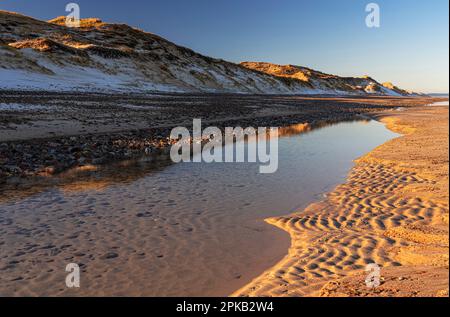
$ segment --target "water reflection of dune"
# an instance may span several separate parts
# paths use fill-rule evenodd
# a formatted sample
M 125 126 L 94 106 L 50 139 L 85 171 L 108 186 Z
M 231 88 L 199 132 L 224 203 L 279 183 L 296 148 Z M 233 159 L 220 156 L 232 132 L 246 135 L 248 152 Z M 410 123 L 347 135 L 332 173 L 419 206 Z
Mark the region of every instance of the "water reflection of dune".
M 87 166 L 70 170 L 55 176 L 43 177 L 37 177 L 26 180 L 22 180 L 12 183 L 4 185 L 0 189 L 0 203 L 11 201 L 16 201 L 39 193 L 52 187 L 56 187 L 63 192 L 69 192 L 88 191 L 92 190 L 101 191 L 114 184 L 125 183 L 130 183 L 142 177 L 161 170 L 173 163 L 167 155 L 161 155 L 157 158 L 151 158 L 147 157 L 140 159 L 123 161 L 101 166 Z
M 311 130 L 312 128 L 310 124 L 308 123 L 301 123 L 293 125 L 286 127 L 280 127 L 278 130 L 278 134 L 280 137 L 296 135 L 299 134 L 304 133 Z
M 112 184 L 111 182 L 104 180 L 98 180 L 94 181 L 80 181 L 69 184 L 65 184 L 60 187 L 60 191 L 67 193 L 71 192 L 88 191 L 101 191 L 103 190 Z
M 279 127 L 278 132 L 279 137 L 286 137 L 293 136 L 306 133 L 326 127 L 327 127 L 343 122 L 352 122 L 359 121 L 357 122 L 367 123 L 371 121 L 367 119 L 362 118 L 359 120 L 352 119 L 348 120 L 329 120 L 311 124 L 309 123 L 300 123 L 292 125 L 285 127 Z

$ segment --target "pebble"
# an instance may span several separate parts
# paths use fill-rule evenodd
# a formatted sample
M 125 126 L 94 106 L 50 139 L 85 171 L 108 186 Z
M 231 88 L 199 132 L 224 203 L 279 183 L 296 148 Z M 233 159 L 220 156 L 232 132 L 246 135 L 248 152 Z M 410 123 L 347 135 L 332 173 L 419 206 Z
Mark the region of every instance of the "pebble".
M 156 152 L 158 148 L 170 145 L 168 141 L 160 143 L 160 134 L 169 133 L 171 131 L 165 128 L 163 132 L 157 134 L 149 132 L 145 133 L 141 131 L 135 132 L 126 132 L 117 134 L 101 135 L 87 135 L 76 137 L 65 137 L 50 141 L 46 140 L 22 141 L 5 142 L 0 144 L 0 182 L 4 181 L 9 177 L 17 176 L 22 177 L 44 174 L 53 174 L 78 166 L 82 166 L 91 163 L 95 165 L 100 165 L 112 160 L 119 160 Z
M 113 252 L 109 252 L 100 257 L 100 259 L 104 260 L 117 258 L 119 255 L 117 253 Z

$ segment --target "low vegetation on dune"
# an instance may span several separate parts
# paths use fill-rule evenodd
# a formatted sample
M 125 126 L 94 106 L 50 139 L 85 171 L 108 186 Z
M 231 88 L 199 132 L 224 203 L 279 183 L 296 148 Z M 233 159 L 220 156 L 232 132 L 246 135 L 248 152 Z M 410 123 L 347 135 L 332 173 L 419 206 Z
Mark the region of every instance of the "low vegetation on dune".
M 302 82 L 305 86 L 319 90 L 334 90 L 340 92 L 346 92 L 349 94 L 372 94 L 405 96 L 416 95 L 415 93 L 400 89 L 391 83 L 387 83 L 381 84 L 369 76 L 355 77 L 341 77 L 336 75 L 328 74 L 305 67 L 293 65 L 280 65 L 263 62 L 242 62 L 241 65 L 249 69 L 255 70 L 281 78 L 289 78 Z
M 103 26 L 105 24 L 98 18 L 86 18 L 80 20 L 80 27 L 83 28 L 95 28 Z M 50 20 L 47 22 L 54 24 L 62 26 L 66 26 L 66 16 L 60 16 L 58 17 Z

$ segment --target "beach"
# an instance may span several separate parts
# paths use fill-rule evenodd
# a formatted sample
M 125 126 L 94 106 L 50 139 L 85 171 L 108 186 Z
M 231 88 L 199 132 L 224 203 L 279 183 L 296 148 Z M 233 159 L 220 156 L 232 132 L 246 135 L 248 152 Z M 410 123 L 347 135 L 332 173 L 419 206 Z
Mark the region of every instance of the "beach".
M 448 107 L 422 107 L 436 100 L 429 98 L 259 96 L 224 96 L 178 95 L 152 96 L 58 95 L 44 93 L 33 97 L 11 92 L 2 98 L 4 124 L 0 134 L 4 176 L 0 199 L 0 242 L 3 246 L 0 261 L 2 294 L 14 296 L 228 296 L 296 296 L 445 295 L 448 278 L 448 255 L 448 233 L 443 227 L 448 219 L 448 194 L 441 183 L 448 182 L 448 148 L 442 146 L 448 138 Z M 280 126 L 281 161 L 280 172 L 263 179 L 251 165 L 175 165 L 167 158 L 168 134 L 174 124 L 188 124 L 194 116 L 207 117 L 205 121 L 220 126 Z M 394 283 L 400 293 L 367 291 L 364 282 L 368 263 L 380 264 L 383 281 L 380 290 Z M 72 261 L 81 264 L 83 287 L 76 290 L 64 288 L 65 265 Z M 437 280 L 426 293 L 409 294 L 408 289 L 418 290 L 414 283 L 425 285 L 424 277 Z M 388 142 L 359 159 L 344 184 L 346 176 L 354 159 L 395 137 L 395 132 L 407 135 Z M 55 128 L 54 121 L 65 127 L 84 127 L 80 131 Z M 51 104 L 54 110 L 48 112 L 43 106 Z M 384 122 L 391 132 L 373 118 Z M 199 183 L 192 187 L 192 176 Z M 75 97 L 81 100 L 76 103 L 69 101 Z M 136 121 L 142 119 L 142 130 Z M 122 102 L 129 105 L 123 111 Z
M 448 191 L 448 107 L 418 107 L 395 112 L 376 114 L 377 118 L 386 124 L 389 129 L 403 135 L 385 143 L 357 160 L 345 184 L 339 185 L 324 200 L 284 217 L 268 218 L 267 222 L 288 232 L 291 238 L 291 244 L 288 255 L 276 265 L 232 295 L 237 296 L 442 296 L 448 296 L 449 279 L 448 256 L 449 252 Z M 372 263 L 380 265 L 381 286 L 371 289 L 366 286 L 366 266 Z

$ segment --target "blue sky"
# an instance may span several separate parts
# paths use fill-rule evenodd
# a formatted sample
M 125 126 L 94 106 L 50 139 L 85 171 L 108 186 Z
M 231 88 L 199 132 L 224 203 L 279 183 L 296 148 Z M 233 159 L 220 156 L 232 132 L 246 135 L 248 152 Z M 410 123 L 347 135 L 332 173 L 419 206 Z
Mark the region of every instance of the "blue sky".
M 368 74 L 381 82 L 390 81 L 403 88 L 426 92 L 449 92 L 449 0 L 308 0 L 127 0 L 118 1 L 96 0 L 74 0 L 81 6 L 81 17 L 98 17 L 107 22 L 122 22 L 159 35 L 178 44 L 189 47 L 203 54 L 236 62 L 245 61 L 265 61 L 283 64 L 297 64 L 340 75 L 357 76 Z M 65 5 L 71 1 L 51 0 L 1 0 L 0 9 L 13 11 L 45 20 L 65 14 Z M 381 28 L 367 28 L 365 24 L 365 7 L 370 1 L 379 4 L 381 11 Z

